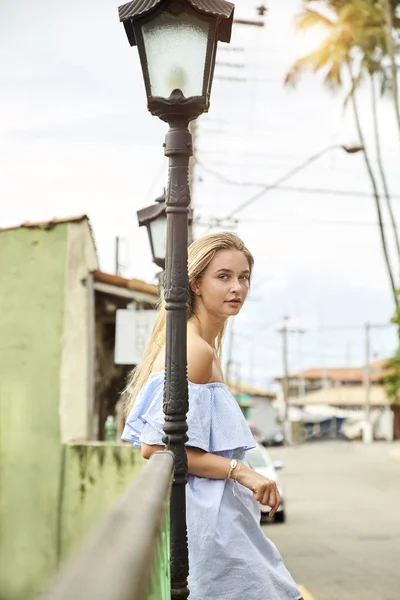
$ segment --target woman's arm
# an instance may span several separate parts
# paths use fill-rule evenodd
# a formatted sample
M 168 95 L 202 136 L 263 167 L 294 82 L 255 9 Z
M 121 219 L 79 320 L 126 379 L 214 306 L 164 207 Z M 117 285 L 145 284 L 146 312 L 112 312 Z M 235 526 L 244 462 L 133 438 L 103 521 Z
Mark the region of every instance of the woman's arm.
M 276 484 L 241 463 L 230 473 L 230 459 L 207 452 L 198 448 L 186 447 L 188 462 L 188 472 L 196 476 L 211 479 L 226 479 L 229 475 L 239 483 L 251 490 L 256 500 L 262 504 L 271 507 L 270 516 L 274 515 L 280 504 L 281 500 Z M 208 343 L 199 336 L 189 335 L 187 346 L 187 369 L 189 381 L 199 384 L 208 383 L 212 378 L 214 351 Z M 156 451 L 164 450 L 163 446 L 142 444 L 142 456 L 147 459 Z
M 270 516 L 273 516 L 279 507 L 281 500 L 276 484 L 272 481 L 264 477 L 238 461 L 237 467 L 231 473 L 231 479 L 237 479 L 237 482 L 252 490 L 255 499 L 264 505 L 271 507 Z M 190 447 L 186 447 L 188 462 L 188 472 L 193 475 L 200 477 L 211 479 L 227 479 L 230 471 L 230 459 L 207 452 L 197 448 Z M 164 450 L 164 446 L 148 445 L 142 443 L 142 456 L 147 459 L 155 452 Z

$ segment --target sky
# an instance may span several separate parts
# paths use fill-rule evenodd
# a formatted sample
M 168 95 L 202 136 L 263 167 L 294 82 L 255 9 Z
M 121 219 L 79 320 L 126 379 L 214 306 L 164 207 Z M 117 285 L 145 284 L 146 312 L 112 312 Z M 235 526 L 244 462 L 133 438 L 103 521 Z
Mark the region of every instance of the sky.
M 312 36 L 301 39 L 295 35 L 294 22 L 300 0 L 269 0 L 264 28 L 234 25 L 231 45 L 220 44 L 209 113 L 198 119 L 193 198 L 197 237 L 219 228 L 212 228 L 212 218 L 226 218 L 261 188 L 243 183 L 270 184 L 317 153 L 323 154 L 279 188 L 272 190 L 236 214 L 237 223 L 225 222 L 223 227 L 237 231 L 256 258 L 251 296 L 234 325 L 233 347 L 234 375 L 247 382 L 266 388 L 282 371 L 282 339 L 278 331 L 284 315 L 290 316 L 289 367 L 292 372 L 309 367 L 362 365 L 365 354 L 364 323 L 372 322 L 372 355 L 380 359 L 393 353 L 396 343 L 394 327 L 387 325 L 394 309 L 383 259 L 370 184 L 361 154 L 348 155 L 338 146 L 357 142 L 352 111 L 343 107 L 344 94 L 333 95 L 324 89 L 320 77 L 308 74 L 293 90 L 282 85 L 290 64 L 319 40 Z M 87 213 L 93 228 L 102 271 L 115 271 L 115 238 L 121 237 L 121 274 L 154 282 L 157 270 L 152 261 L 145 230 L 137 225 L 136 211 L 152 203 L 167 183 L 167 165 L 162 146 L 167 126 L 147 112 L 144 87 L 136 49 L 128 44 L 114 0 L 37 0 L 33 5 L 19 0 L 3 0 L 0 9 L 0 226 Z M 391 102 L 384 98 L 379 100 L 379 118 L 384 160 L 396 216 L 400 217 L 400 143 Z M 358 98 L 363 126 L 375 167 L 369 87 L 365 85 Z M 235 16 L 256 20 L 259 0 L 237 0 Z

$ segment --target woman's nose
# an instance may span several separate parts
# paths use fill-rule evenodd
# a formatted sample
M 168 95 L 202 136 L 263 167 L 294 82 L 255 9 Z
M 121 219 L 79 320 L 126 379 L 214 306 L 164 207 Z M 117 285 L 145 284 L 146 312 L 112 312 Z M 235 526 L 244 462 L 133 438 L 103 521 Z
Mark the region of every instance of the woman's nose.
M 240 291 L 241 288 L 239 279 L 233 279 L 231 283 L 231 291 L 237 292 Z

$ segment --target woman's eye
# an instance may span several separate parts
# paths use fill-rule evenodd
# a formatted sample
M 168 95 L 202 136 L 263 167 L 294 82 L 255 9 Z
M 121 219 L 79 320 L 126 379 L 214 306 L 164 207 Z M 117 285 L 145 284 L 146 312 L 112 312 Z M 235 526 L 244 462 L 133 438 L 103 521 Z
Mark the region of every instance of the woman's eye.
M 225 279 L 228 278 L 228 275 L 226 274 L 223 274 L 219 275 L 220 280 L 221 279 Z
M 246 275 L 247 276 L 242 276 L 241 278 L 247 281 L 250 281 L 250 277 Z

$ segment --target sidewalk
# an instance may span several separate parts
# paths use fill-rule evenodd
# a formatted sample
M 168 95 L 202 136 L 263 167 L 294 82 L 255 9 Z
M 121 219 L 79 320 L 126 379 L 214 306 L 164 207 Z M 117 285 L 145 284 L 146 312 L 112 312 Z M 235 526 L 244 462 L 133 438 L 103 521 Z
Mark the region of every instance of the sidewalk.
M 390 450 L 389 451 L 389 456 L 390 456 L 395 459 L 400 461 L 400 446 L 397 448 L 393 448 Z

